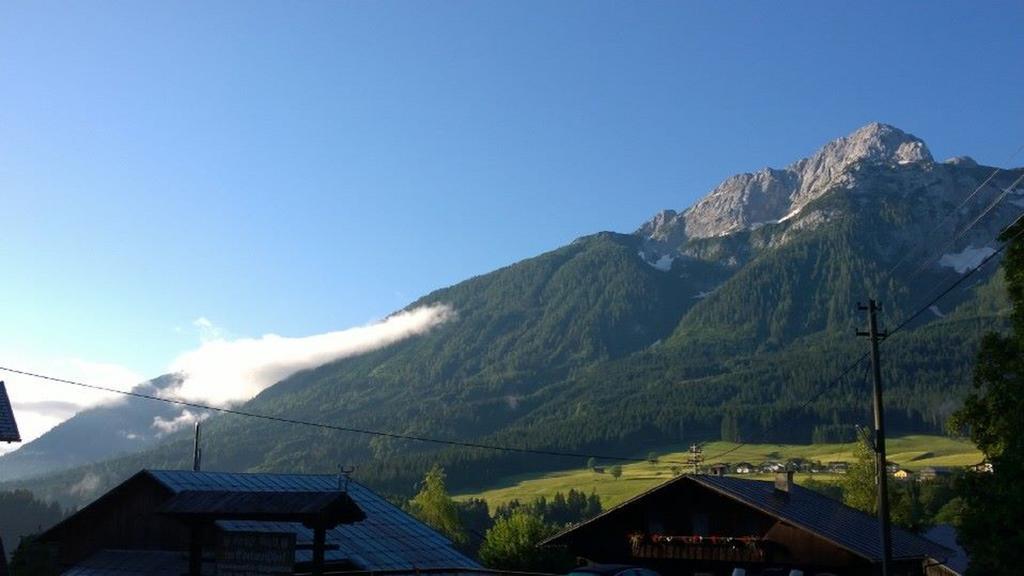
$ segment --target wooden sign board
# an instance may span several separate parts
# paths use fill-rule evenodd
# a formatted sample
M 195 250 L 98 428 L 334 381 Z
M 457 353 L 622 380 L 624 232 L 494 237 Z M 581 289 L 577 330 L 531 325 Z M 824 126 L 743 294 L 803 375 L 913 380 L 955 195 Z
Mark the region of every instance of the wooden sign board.
M 295 547 L 295 534 L 290 532 L 222 532 L 216 555 L 218 576 L 247 576 L 288 575 L 293 574 Z

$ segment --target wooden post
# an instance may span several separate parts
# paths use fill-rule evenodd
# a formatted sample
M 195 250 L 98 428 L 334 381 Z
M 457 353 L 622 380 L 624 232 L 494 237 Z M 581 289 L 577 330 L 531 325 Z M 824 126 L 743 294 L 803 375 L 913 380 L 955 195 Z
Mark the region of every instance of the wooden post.
M 202 560 L 202 525 L 198 522 L 193 522 L 190 526 L 189 553 L 189 576 L 201 576 Z
M 877 490 L 878 488 L 877 504 L 882 552 L 881 572 L 883 576 L 889 576 L 892 562 L 892 546 L 887 483 L 886 450 L 885 441 L 884 410 L 879 352 L 879 342 L 886 337 L 887 333 L 878 331 L 876 314 L 880 307 L 873 298 L 867 305 L 858 307 L 868 312 L 869 331 L 865 332 L 858 332 L 858 336 L 866 336 L 870 339 L 873 381 L 874 443 L 876 458 Z
M 323 576 L 325 559 L 324 561 L 326 542 L 326 529 L 322 523 L 318 523 L 314 530 L 313 557 L 313 576 Z

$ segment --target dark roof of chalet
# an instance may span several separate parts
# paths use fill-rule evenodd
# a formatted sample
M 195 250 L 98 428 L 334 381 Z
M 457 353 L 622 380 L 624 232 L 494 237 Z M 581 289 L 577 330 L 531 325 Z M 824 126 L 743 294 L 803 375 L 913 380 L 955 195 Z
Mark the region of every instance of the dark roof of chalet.
M 963 547 L 959 544 L 957 531 L 954 525 L 947 524 L 940 524 L 931 528 L 925 533 L 925 537 L 949 549 L 954 552 L 950 557 L 946 558 L 945 565 L 952 570 L 959 574 L 965 574 L 968 568 L 969 562 L 969 557 Z
M 145 574 L 149 576 L 179 576 L 187 572 L 187 554 L 182 552 L 147 550 L 102 550 L 62 573 L 62 576 L 122 576 L 134 574 Z
M 2 538 L 0 538 L 0 576 L 8 576 L 9 573 L 8 570 L 6 553 L 4 549 Z
M 0 442 L 21 442 L 21 439 L 4 382 L 0 380 Z
M 175 495 L 160 508 L 161 513 L 183 519 L 206 520 L 221 520 L 280 521 L 314 523 L 330 526 L 364 520 L 366 516 L 348 495 L 335 489 L 330 491 L 273 491 L 245 492 L 226 490 L 185 490 Z
M 566 530 L 547 540 L 542 544 L 555 544 L 566 535 L 611 513 L 634 503 L 677 482 L 693 482 L 759 510 L 769 515 L 815 534 L 871 562 L 881 562 L 882 556 L 877 519 L 817 492 L 794 484 L 788 492 L 776 490 L 773 482 L 708 475 L 684 475 L 664 483 L 612 508 L 588 522 Z M 952 551 L 929 540 L 894 526 L 892 530 L 893 559 L 931 558 L 941 560 L 951 555 Z
M 445 568 L 480 569 L 479 564 L 456 550 L 449 540 L 358 482 L 349 481 L 346 488 L 347 495 L 365 514 L 365 520 L 337 526 L 327 531 L 325 560 L 329 563 L 348 562 L 363 570 L 391 570 Z M 291 492 L 305 495 L 336 491 L 338 487 L 338 475 L 198 472 L 186 470 L 143 470 L 121 485 L 143 478 L 152 479 L 176 496 L 187 492 L 234 493 L 276 493 Z M 298 522 L 253 521 L 245 520 L 222 520 L 215 523 L 221 530 L 252 532 L 291 532 L 296 534 L 296 549 L 296 563 L 312 561 L 313 530 Z M 60 526 L 69 522 L 70 517 L 43 534 L 42 539 L 52 538 Z M 119 488 L 115 488 L 99 499 L 111 498 Z M 77 513 L 82 514 L 90 508 L 91 504 Z
M 340 525 L 327 532 L 326 543 L 337 548 L 326 552 L 325 561 L 348 561 L 363 569 L 374 570 L 421 568 L 478 568 L 479 564 L 455 550 L 448 539 L 357 482 L 350 480 L 346 492 L 367 517 L 363 521 Z M 279 492 L 283 491 L 316 492 L 336 490 L 338 486 L 338 475 L 324 475 L 198 472 L 179 470 L 148 470 L 143 472 L 149 475 L 176 494 L 188 491 Z M 296 533 L 297 544 L 312 543 L 313 531 L 299 523 L 232 521 L 219 521 L 218 526 L 225 530 L 281 532 L 288 531 Z M 297 550 L 296 561 L 311 561 L 311 550 Z

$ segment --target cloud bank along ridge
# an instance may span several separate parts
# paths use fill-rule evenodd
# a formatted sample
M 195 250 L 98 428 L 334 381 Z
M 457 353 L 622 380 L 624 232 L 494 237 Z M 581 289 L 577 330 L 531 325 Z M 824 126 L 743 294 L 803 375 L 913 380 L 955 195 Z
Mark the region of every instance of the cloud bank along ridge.
M 248 400 L 279 381 L 297 372 L 338 360 L 370 352 L 427 332 L 455 318 L 455 311 L 446 304 L 435 304 L 397 313 L 372 324 L 312 336 L 292 338 L 271 334 L 256 338 L 227 339 L 217 331 L 214 338 L 205 339 L 199 348 L 182 354 L 170 365 L 170 371 L 183 377 L 180 385 L 164 389 L 163 396 L 224 407 Z M 173 420 L 156 418 L 153 425 L 162 435 L 190 425 L 202 417 L 199 413 L 187 410 Z M 210 323 L 203 318 L 205 327 Z
M 35 439 L 80 411 L 98 405 L 119 402 L 124 398 L 118 394 L 85 389 L 56 383 L 43 381 L 27 376 L 15 374 L 0 374 L 0 379 L 5 381 L 10 395 L 23 441 L 28 442 Z M 144 379 L 142 375 L 126 367 L 110 363 L 94 362 L 72 357 L 40 357 L 14 352 L 10 357 L 13 365 L 31 372 L 59 375 L 64 378 L 107 386 L 119 390 L 127 391 Z M 0 444 L 0 455 L 18 449 L 20 444 Z

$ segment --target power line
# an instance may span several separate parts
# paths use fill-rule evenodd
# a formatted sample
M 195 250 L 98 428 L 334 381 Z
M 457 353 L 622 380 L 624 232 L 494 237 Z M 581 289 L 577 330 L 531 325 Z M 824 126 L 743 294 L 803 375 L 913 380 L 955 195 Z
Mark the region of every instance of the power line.
M 131 391 L 127 391 L 61 378 L 0 365 L 0 371 L 100 391 L 198 409 L 270 421 L 337 431 L 452 446 L 517 453 L 586 459 L 590 458 L 626 462 L 649 462 L 648 458 L 628 457 L 602 454 L 533 449 L 473 442 L 468 442 L 350 427 L 213 406 L 196 402 L 162 397 Z M 992 260 L 1016 239 L 1024 235 L 1024 226 L 1018 232 L 944 290 L 889 332 L 890 337 L 901 331 L 909 324 Z M 849 365 L 830 383 L 837 384 L 869 356 L 865 353 Z M 822 387 L 799 406 L 798 411 L 806 408 L 830 388 Z M 718 459 L 736 451 L 748 443 L 742 442 L 727 450 L 706 458 L 707 461 Z M 686 465 L 690 463 L 681 461 L 658 460 L 668 464 Z M 1006 230 L 1024 221 L 1023 213 Z M 765 431 L 774 430 L 775 425 L 768 427 Z
M 590 453 L 535 449 L 445 439 L 342 426 L 213 406 L 196 402 L 162 397 L 131 391 L 126 391 L 27 371 L 0 365 L 0 371 L 126 396 L 226 414 L 330 430 L 443 445 L 507 452 L 587 459 L 591 458 L 625 462 L 650 462 L 647 458 L 630 457 Z M 993 259 L 1024 233 L 1024 226 L 1016 234 L 927 303 L 889 332 L 890 337 L 896 334 Z M 832 380 L 831 384 L 837 384 L 870 355 L 866 353 L 845 367 L 838 377 Z M 803 410 L 827 391 L 829 387 L 822 387 L 803 402 L 796 410 Z M 742 442 L 725 451 L 705 459 L 709 461 L 723 457 L 748 444 Z M 1009 229 L 1024 220 L 1024 214 L 1022 214 L 1004 230 Z M 663 463 L 685 465 L 690 462 L 663 460 L 658 460 Z M 1024 179 L 1023 174 L 1006 191 Z M 765 431 L 773 430 L 775 425 L 768 427 Z M 992 209 L 994 203 L 982 216 Z M 979 221 L 980 216 L 971 225 Z
M 997 166 L 981 183 L 934 227 L 925 237 L 929 237 L 941 228 L 995 178 L 1003 169 Z M 960 231 L 946 247 L 959 240 L 999 204 L 1024 178 L 1023 174 L 1006 188 L 999 197 L 964 229 Z M 894 334 L 933 305 L 936 301 L 950 292 L 964 280 L 1005 248 L 1005 243 L 1001 248 L 987 258 L 977 267 L 957 280 L 954 285 L 944 291 L 923 308 L 902 322 L 890 334 Z M 910 256 L 916 252 L 923 241 L 912 249 L 905 251 L 903 256 L 890 268 L 885 277 L 890 278 Z M 865 354 L 843 370 L 839 377 L 831 382 L 836 385 L 845 377 L 854 366 L 864 361 L 869 354 Z M 804 402 L 797 410 L 804 409 L 823 394 L 828 388 L 823 387 Z M 724 452 L 708 458 L 708 460 L 719 458 L 735 451 L 747 443 L 742 443 Z M 1023 143 L 1005 160 L 1008 165 L 1024 148 Z M 916 272 L 920 270 L 932 260 L 928 258 Z M 706 445 L 709 441 L 703 441 L 700 446 Z M 772 426 L 764 431 L 773 430 Z
M 831 381 L 830 384 L 840 384 L 844 378 L 870 355 L 864 352 L 857 360 L 846 366 L 839 376 Z M 806 400 L 795 410 L 800 411 L 805 409 L 827 391 L 831 388 L 823 386 Z M 708 461 L 721 458 L 734 452 L 749 443 L 747 442 L 740 442 L 736 446 L 717 454 L 704 458 Z M 772 431 L 783 421 L 779 420 L 774 424 L 764 429 L 762 432 L 767 432 Z
M 899 325 L 888 333 L 890 338 L 902 330 L 915 319 L 925 312 L 945 296 L 954 290 L 968 278 L 979 270 L 992 260 L 1016 239 L 1024 235 L 1024 226 L 1020 230 L 974 267 L 969 270 L 949 286 L 910 316 L 898 324 Z M 864 353 L 856 360 L 847 366 L 839 376 L 831 381 L 831 384 L 839 384 L 855 367 L 868 358 L 869 353 Z M 798 407 L 797 411 L 805 409 L 832 387 L 822 387 Z M 706 462 L 721 458 L 736 451 L 748 443 L 740 442 L 736 446 L 715 455 L 706 457 Z M 1024 212 L 1015 221 L 1003 230 L 1008 230 L 1024 221 Z M 778 421 L 778 423 L 765 429 L 764 432 L 772 431 L 782 421 Z M 887 337 L 882 343 L 888 341 Z
M 650 462 L 647 458 L 630 457 L 588 453 L 523 448 L 491 444 L 460 441 L 342 426 L 312 421 L 284 417 L 208 405 L 196 402 L 156 396 L 138 392 L 128 391 L 45 375 L 0 365 L 0 371 L 89 389 L 209 411 L 270 421 L 337 431 L 452 446 L 518 453 L 586 459 L 593 458 L 601 460 L 628 462 Z M 672 464 L 685 464 L 685 462 L 663 461 Z
M 969 270 L 961 276 L 948 287 L 911 315 L 897 325 L 898 326 L 889 332 L 890 337 L 903 329 L 911 322 L 925 312 L 934 305 L 942 298 L 951 292 L 961 284 L 968 278 L 979 270 L 998 255 L 1015 240 L 1024 235 L 1024 226 L 1021 230 L 1008 239 L 991 254 L 987 256 L 978 264 Z M 1021 223 L 1024 222 L 1024 212 L 1013 222 L 1003 230 L 1008 230 Z
M 969 224 L 962 230 L 956 234 L 953 238 L 946 242 L 938 252 L 939 254 L 943 253 L 961 239 L 997 206 L 1001 203 L 1004 198 L 1024 179 L 1024 173 L 1006 188 L 1002 192 L 990 205 Z M 931 258 L 926 258 L 918 268 L 914 272 L 915 275 L 919 273 L 930 263 L 936 258 Z
M 939 230 L 954 216 L 962 209 L 1004 169 L 996 167 L 988 177 L 984 180 L 934 227 L 913 249 L 905 251 L 903 255 L 889 270 L 886 274 L 886 277 L 891 277 L 907 259 L 917 252 L 923 242 L 929 237 Z M 1022 144 L 1006 159 L 1005 164 L 1009 164 L 1024 148 L 1024 144 Z

